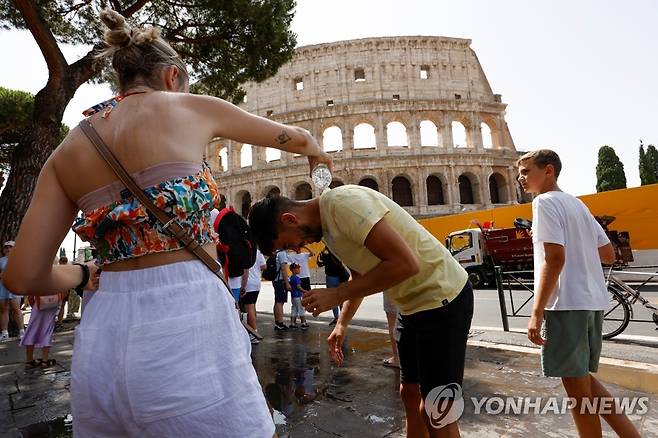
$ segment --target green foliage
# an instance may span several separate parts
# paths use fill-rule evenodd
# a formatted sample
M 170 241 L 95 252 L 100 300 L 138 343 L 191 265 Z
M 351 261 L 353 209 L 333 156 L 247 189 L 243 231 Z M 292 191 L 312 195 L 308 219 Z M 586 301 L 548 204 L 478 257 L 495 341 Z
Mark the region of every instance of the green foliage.
M 605 145 L 599 149 L 598 156 L 598 162 L 596 168 L 597 183 L 596 186 L 597 192 L 626 188 L 626 180 L 623 163 L 622 164 L 612 147 Z
M 658 182 L 658 151 L 654 145 L 648 145 L 646 153 L 648 164 L 648 168 L 653 170 L 655 177 L 655 181 Z
M 651 157 L 645 153 L 643 145 L 641 143 L 639 150 L 639 173 L 641 185 L 653 184 L 657 182 L 657 178 L 656 169 L 655 163 L 651 161 Z
M 34 95 L 27 92 L 0 87 L 0 170 L 6 171 L 11 160 L 11 154 L 25 132 L 30 127 L 34 104 Z M 70 128 L 62 124 L 57 142 L 61 142 L 68 133 Z
M 234 102 L 239 101 L 244 94 L 239 85 L 250 80 L 261 81 L 275 74 L 279 67 L 292 57 L 297 38 L 289 29 L 294 14 L 295 0 L 162 0 L 150 1 L 130 0 L 32 0 L 36 2 L 47 25 L 59 43 L 86 44 L 95 44 L 102 40 L 102 26 L 98 17 L 101 9 L 109 7 L 128 15 L 133 12 L 128 21 L 133 25 L 155 25 L 161 27 L 163 35 L 181 55 L 190 67 L 193 81 L 199 81 L 192 89 L 225 98 Z M 25 23 L 11 0 L 0 0 L 0 27 L 24 29 Z M 96 81 L 108 81 L 111 77 L 107 69 Z

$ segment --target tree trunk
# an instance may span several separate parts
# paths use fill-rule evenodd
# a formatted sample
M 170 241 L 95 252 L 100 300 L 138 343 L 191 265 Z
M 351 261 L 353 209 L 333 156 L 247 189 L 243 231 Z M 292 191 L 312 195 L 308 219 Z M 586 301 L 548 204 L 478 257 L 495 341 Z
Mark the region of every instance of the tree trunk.
M 57 80 L 50 79 L 44 88 L 36 94 L 34 104 L 31 126 L 13 152 L 7 184 L 0 198 L 0 242 L 14 239 L 20 226 L 21 221 L 29 206 L 39 173 L 48 158 L 57 146 L 63 113 L 79 86 L 100 72 L 103 65 L 95 61 L 93 48 L 86 56 L 66 68 L 65 73 L 61 79 Z
M 63 86 L 54 86 L 49 83 L 35 97 L 34 111 L 30 127 L 15 149 L 12 155 L 10 172 L 7 184 L 0 198 L 0 242 L 14 239 L 17 233 L 22 219 L 29 205 L 38 176 L 42 167 L 50 154 L 55 149 L 64 110 L 72 97 Z

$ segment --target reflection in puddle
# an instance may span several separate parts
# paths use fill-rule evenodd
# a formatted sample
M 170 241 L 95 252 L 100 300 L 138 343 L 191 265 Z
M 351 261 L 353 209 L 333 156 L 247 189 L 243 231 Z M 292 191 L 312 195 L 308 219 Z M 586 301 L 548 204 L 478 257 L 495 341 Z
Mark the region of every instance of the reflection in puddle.
M 72 431 L 71 423 L 67 421 L 65 423 L 65 418 L 59 418 L 48 422 L 42 422 L 33 424 L 20 429 L 19 432 L 20 432 L 19 436 L 23 438 L 68 438 L 73 436 Z
M 308 352 L 303 345 L 294 344 L 290 357 L 273 356 L 269 358 L 269 370 L 257 369 L 263 382 L 263 386 L 266 397 L 272 408 L 287 417 L 293 416 L 302 406 L 312 402 L 318 397 L 319 391 L 316 385 L 316 376 L 320 371 L 320 354 L 316 352 Z M 262 373 L 269 374 L 269 379 L 264 379 Z
M 329 332 L 323 330 L 304 332 L 278 332 L 271 338 L 255 347 L 252 360 L 277 425 L 285 427 L 317 415 L 314 402 L 323 398 L 348 403 L 352 402 L 354 388 L 352 382 L 353 377 L 349 368 L 361 353 L 370 352 L 390 345 L 388 338 L 378 333 L 359 331 L 351 332 L 343 346 L 346 359 L 346 366 L 341 368 L 334 366 L 329 357 L 326 341 Z M 397 391 L 398 385 L 393 389 Z

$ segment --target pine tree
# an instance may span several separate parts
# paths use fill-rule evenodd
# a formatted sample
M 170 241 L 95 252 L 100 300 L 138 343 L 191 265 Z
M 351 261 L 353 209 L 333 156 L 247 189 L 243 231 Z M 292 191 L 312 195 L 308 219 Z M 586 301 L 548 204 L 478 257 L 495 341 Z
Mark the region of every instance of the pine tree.
M 597 184 L 596 185 L 597 192 L 626 188 L 626 180 L 623 163 L 622 164 L 612 147 L 605 145 L 599 149 L 598 156 L 598 163 L 596 167 Z
M 110 6 L 126 17 L 132 25 L 155 25 L 160 27 L 163 35 L 181 55 L 190 67 L 192 78 L 199 80 L 194 90 L 214 95 L 236 102 L 245 96 L 239 85 L 249 80 L 262 81 L 275 74 L 280 66 L 292 58 L 297 37 L 290 30 L 296 0 L 259 0 L 205 1 L 89 0 L 0 0 L 0 28 L 26 29 L 31 33 L 43 56 L 49 75 L 46 85 L 34 97 L 34 110 L 30 117 L 29 126 L 11 152 L 10 166 L 11 172 L 0 200 L 0 242 L 14 237 L 30 202 L 38 175 L 47 158 L 57 146 L 64 110 L 80 86 L 88 81 L 101 82 L 109 79 L 107 63 L 97 61 L 96 54 L 102 47 L 102 28 L 98 16 L 100 9 Z M 60 46 L 66 44 L 88 44 L 93 46 L 86 55 L 72 62 L 65 59 Z M 2 67 L 21 69 L 16 60 Z

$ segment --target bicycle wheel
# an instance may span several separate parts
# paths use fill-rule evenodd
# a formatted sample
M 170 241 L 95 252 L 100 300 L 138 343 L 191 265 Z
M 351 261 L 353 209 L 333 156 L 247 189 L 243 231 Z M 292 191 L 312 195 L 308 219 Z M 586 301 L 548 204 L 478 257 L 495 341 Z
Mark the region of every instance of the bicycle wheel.
M 603 339 L 610 339 L 622 333 L 629 324 L 631 311 L 630 306 L 626 300 L 623 297 L 622 293 L 614 287 L 609 285 L 608 287 L 608 291 L 610 302 L 610 309 L 604 313 L 602 335 Z

